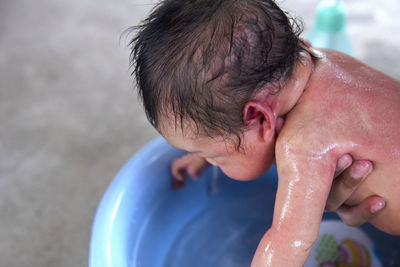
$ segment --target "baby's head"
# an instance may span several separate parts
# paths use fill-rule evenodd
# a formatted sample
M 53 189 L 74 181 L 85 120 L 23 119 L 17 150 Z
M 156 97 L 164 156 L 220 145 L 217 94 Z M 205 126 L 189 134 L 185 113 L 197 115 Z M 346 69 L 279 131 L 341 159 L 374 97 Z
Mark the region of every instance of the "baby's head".
M 132 29 L 138 32 L 132 41 L 131 62 L 148 119 L 170 143 L 188 151 L 199 150 L 211 162 L 224 168 L 222 164 L 212 159 L 209 151 L 218 156 L 223 152 L 210 151 L 217 147 L 212 142 L 222 145 L 218 149 L 251 158 L 246 152 L 259 153 L 253 160 L 263 161 L 263 172 L 269 167 L 273 159 L 275 136 L 275 122 L 259 119 L 258 110 L 246 105 L 257 97 L 275 94 L 289 81 L 295 65 L 300 61 L 300 52 L 304 50 L 299 36 L 301 29 L 295 21 L 291 19 L 271 0 L 165 0 L 160 3 L 142 25 Z M 245 142 L 249 139 L 246 134 L 254 119 L 266 124 L 271 133 L 268 142 L 264 147 L 255 142 Z M 256 170 L 251 174 L 246 172 L 236 175 L 240 170 L 226 171 L 228 175 L 243 179 L 255 178 L 262 171 L 254 167 L 255 163 L 248 162 Z M 236 164 L 243 165 L 243 157 Z M 260 151 L 254 147 L 260 147 Z

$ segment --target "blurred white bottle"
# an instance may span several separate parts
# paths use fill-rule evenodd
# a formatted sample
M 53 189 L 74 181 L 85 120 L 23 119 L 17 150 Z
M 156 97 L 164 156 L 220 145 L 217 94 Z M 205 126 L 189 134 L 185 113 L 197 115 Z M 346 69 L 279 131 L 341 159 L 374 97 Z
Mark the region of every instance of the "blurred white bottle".
M 313 27 L 306 37 L 311 42 L 314 47 L 327 48 L 337 50 L 353 56 L 353 52 L 346 25 L 347 15 L 346 9 L 342 0 L 321 0 L 317 7 L 316 15 Z

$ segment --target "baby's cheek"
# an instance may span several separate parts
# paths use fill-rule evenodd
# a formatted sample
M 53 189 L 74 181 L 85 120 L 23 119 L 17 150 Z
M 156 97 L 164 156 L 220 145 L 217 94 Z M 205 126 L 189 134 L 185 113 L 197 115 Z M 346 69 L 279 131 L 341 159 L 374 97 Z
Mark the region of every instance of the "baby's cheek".
M 243 175 L 240 170 L 236 166 L 236 168 L 232 166 L 226 165 L 221 165 L 219 166 L 223 173 L 229 177 L 236 180 L 243 180 L 239 178 Z
M 214 166 L 218 166 L 217 162 L 211 159 L 205 158 L 206 161 L 210 164 Z
M 243 168 L 242 166 L 234 166 L 230 168 L 227 168 L 221 167 L 222 171 L 228 176 L 233 179 L 241 181 L 249 181 L 258 178 L 258 176 L 254 173 L 254 169 Z
M 228 160 L 221 161 L 217 164 L 226 175 L 231 178 L 237 180 L 244 181 L 248 181 L 256 179 L 263 175 L 270 167 L 272 163 L 272 159 L 267 161 L 259 158 L 255 159 L 250 157 L 248 158 L 237 158 L 233 157 Z

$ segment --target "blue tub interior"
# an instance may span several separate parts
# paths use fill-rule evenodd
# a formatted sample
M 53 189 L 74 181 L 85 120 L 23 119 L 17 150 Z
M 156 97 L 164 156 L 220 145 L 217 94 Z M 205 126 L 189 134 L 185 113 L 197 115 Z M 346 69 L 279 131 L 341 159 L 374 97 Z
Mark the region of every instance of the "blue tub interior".
M 160 136 L 145 147 L 124 166 L 107 190 L 100 204 L 93 224 L 90 248 L 89 267 L 133 267 L 172 266 L 249 266 L 253 254 L 261 237 L 271 224 L 277 178 L 276 171 L 274 167 L 261 178 L 251 182 L 240 182 L 229 179 L 219 170 L 210 168 L 196 181 L 188 180 L 184 188 L 177 191 L 171 189 L 170 166 L 173 159 L 183 154 L 166 143 Z M 384 266 L 400 266 L 400 239 L 380 232 L 370 225 L 366 224 L 361 227 L 373 241 Z M 334 213 L 326 213 L 323 219 L 339 219 Z

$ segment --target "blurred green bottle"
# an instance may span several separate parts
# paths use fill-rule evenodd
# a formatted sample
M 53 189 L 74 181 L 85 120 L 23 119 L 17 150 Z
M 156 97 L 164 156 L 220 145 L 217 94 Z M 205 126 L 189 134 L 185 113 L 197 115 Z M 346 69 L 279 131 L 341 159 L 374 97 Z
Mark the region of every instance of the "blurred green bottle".
M 339 0 L 321 0 L 317 7 L 316 16 L 313 27 L 306 37 L 311 42 L 314 47 L 327 48 L 337 50 L 353 56 L 353 52 L 350 40 L 348 35 L 346 25 L 347 13 L 343 1 Z

